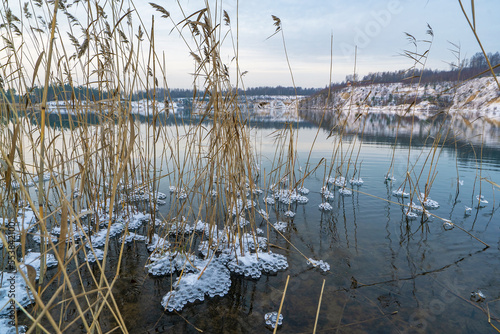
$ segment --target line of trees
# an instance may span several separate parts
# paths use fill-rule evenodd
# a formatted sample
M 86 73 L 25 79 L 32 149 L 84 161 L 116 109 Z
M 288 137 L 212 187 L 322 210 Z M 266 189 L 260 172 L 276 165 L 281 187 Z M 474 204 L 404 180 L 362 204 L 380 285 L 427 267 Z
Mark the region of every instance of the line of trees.
M 63 85 L 53 85 L 49 86 L 47 101 L 53 101 L 57 100 L 59 101 L 84 100 L 97 101 L 110 98 L 113 94 L 106 91 L 100 91 L 96 88 L 80 86 L 74 87 L 67 84 Z M 288 87 L 276 86 L 278 87 L 269 87 L 259 87 L 249 88 L 244 91 L 239 89 L 240 96 L 273 95 L 283 95 L 294 96 L 295 94 L 309 96 L 321 90 L 316 88 Z M 9 102 L 25 102 L 28 96 L 32 104 L 36 104 L 42 102 L 43 87 L 36 87 L 30 89 L 28 93 L 21 95 L 14 89 L 3 90 L 0 86 L 0 101 L 5 96 Z M 165 101 L 170 99 L 187 98 L 193 98 L 194 91 L 191 89 L 173 89 L 167 90 L 163 88 L 158 88 L 154 94 L 155 98 L 159 101 Z M 149 90 L 149 95 L 147 91 L 140 91 L 132 94 L 131 99 L 134 101 L 153 97 L 153 91 Z M 202 98 L 203 91 L 197 91 L 197 97 Z M 122 96 L 122 99 L 127 99 L 131 97 Z
M 483 72 L 488 72 L 483 75 L 490 75 L 488 64 L 483 54 L 479 52 L 473 55 L 471 58 L 462 60 L 460 64 L 450 63 L 450 70 L 439 70 L 425 69 L 418 73 L 420 82 L 424 84 L 429 83 L 449 81 L 465 80 L 476 76 Z M 370 73 L 362 78 L 361 82 L 369 84 L 374 83 L 389 83 L 408 82 L 408 77 L 414 74 L 404 70 L 400 70 L 396 71 L 393 71 Z M 493 67 L 500 64 L 500 52 L 488 53 L 487 55 L 490 62 Z M 352 81 L 353 77 L 351 76 L 346 77 L 346 81 Z M 500 73 L 500 66 L 496 68 L 496 73 Z

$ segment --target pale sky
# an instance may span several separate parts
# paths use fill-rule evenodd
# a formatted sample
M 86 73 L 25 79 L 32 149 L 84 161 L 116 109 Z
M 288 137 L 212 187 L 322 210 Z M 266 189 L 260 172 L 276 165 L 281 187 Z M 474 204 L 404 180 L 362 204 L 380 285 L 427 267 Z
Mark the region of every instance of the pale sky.
M 292 81 L 288 68 L 280 33 L 267 40 L 275 30 L 271 14 L 281 19 L 289 59 L 296 85 L 303 87 L 324 87 L 328 85 L 330 68 L 330 40 L 333 33 L 333 82 L 343 81 L 346 75 L 354 72 L 354 45 L 358 46 L 357 61 L 357 71 L 362 75 L 371 72 L 409 68 L 413 64 L 411 60 L 399 55 L 405 49 L 414 51 L 414 47 L 407 40 L 405 32 L 412 34 L 418 39 L 428 39 L 427 24 L 432 27 L 435 35 L 427 64 L 427 68 L 449 68 L 446 62 L 456 61 L 449 48 L 453 48 L 449 42 L 461 45 L 462 57 L 468 57 L 481 50 L 461 11 L 458 0 L 354 0 L 350 1 L 340 0 L 239 0 L 239 60 L 241 71 L 249 71 L 244 77 L 246 87 L 267 86 L 292 86 Z M 162 18 L 145 2 L 136 5 L 146 25 L 150 24 L 150 18 L 154 13 L 156 22 L 156 43 L 161 51 L 165 51 L 168 84 L 172 88 L 189 88 L 192 81 L 190 74 L 195 66 L 187 48 L 176 31 L 170 32 L 173 27 L 172 21 Z M 500 0 L 483 0 L 476 2 L 476 21 L 478 33 L 487 52 L 500 51 Z M 236 0 L 224 0 L 222 7 L 230 14 L 233 33 L 236 38 Z M 182 16 L 175 1 L 158 1 L 171 15 L 175 22 L 181 21 Z M 181 1 L 186 13 L 202 8 L 204 2 L 200 0 Z M 229 64 L 233 56 L 231 41 L 227 39 L 222 50 L 222 60 Z M 466 9 L 470 16 L 470 1 L 463 0 Z M 428 46 L 421 42 L 419 49 L 422 53 Z

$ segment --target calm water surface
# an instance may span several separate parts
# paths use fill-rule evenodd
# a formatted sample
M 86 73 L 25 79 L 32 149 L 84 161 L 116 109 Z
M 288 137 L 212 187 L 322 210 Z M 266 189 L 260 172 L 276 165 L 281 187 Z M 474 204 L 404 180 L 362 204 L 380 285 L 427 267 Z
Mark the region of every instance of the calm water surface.
M 484 179 L 500 184 L 500 142 L 483 148 L 483 161 L 476 160 L 472 146 L 462 143 L 444 145 L 431 169 L 430 161 L 425 162 L 431 147 L 422 146 L 419 138 L 414 138 L 409 159 L 408 138 L 401 138 L 394 148 L 394 139 L 374 134 L 363 138 L 357 166 L 364 183 L 360 188 L 354 187 L 352 197 L 342 197 L 336 191 L 332 212 L 322 212 L 317 207 L 322 201 L 320 190 L 333 162 L 336 168 L 341 165 L 340 156 L 347 157 L 353 152 L 350 166 L 346 161 L 339 169 L 351 177 L 361 137 L 352 136 L 344 138 L 342 148 L 332 162 L 333 152 L 338 146 L 336 137 L 327 138 L 328 132 L 321 130 L 311 155 L 310 166 L 316 166 L 323 158 L 327 159 L 303 183 L 310 191 L 308 204 L 291 206 L 296 215 L 284 234 L 289 243 L 271 229 L 269 237 L 273 252 L 287 255 L 289 268 L 274 275 L 264 275 L 257 280 L 232 275 L 232 287 L 227 295 L 187 305 L 179 314 L 164 312 L 160 303 L 176 277 L 151 277 L 144 268 L 149 254 L 143 242 L 128 246 L 123 261 L 121 275 L 114 289 L 116 299 L 131 333 L 197 333 L 197 327 L 207 333 L 267 333 L 263 314 L 278 310 L 286 280 L 290 276 L 282 311 L 284 321 L 280 333 L 312 333 L 322 285 L 325 280 L 317 333 L 496 333 L 488 323 L 487 307 L 493 319 L 500 318 L 500 244 L 498 191 Z M 435 179 L 429 193 L 431 198 L 439 202 L 439 208 L 431 211 L 434 216 L 427 220 L 407 220 L 400 199 L 391 195 L 404 181 L 409 163 L 414 184 L 422 170 L 419 185 L 422 192 L 430 170 Z M 260 143 L 256 145 L 262 175 L 271 170 L 274 151 L 271 128 L 258 128 L 252 132 Z M 298 164 L 305 170 L 310 148 L 317 131 L 314 127 L 302 127 L 298 132 Z M 331 267 L 329 272 L 323 273 L 308 266 L 306 260 L 294 247 L 306 256 L 328 262 Z M 385 184 L 384 176 L 390 168 L 393 149 L 395 153 L 393 174 L 396 180 Z M 480 192 L 490 202 L 485 208 L 477 209 L 475 197 Z M 470 301 L 471 293 L 480 289 L 487 298 L 482 302 Z M 282 209 L 270 211 L 270 221 L 285 220 Z M 448 219 L 463 229 L 444 230 L 441 218 Z M 115 261 L 119 243 L 113 239 L 110 263 Z M 168 194 L 169 183 L 165 180 L 159 190 Z M 160 207 L 160 214 L 168 215 L 168 205 Z M 265 221 L 257 220 L 258 227 L 266 231 Z M 472 215 L 464 215 L 466 206 L 473 207 Z M 102 326 L 112 328 L 114 324 L 104 319 Z M 469 235 L 465 231 L 482 240 L 489 248 Z M 259 197 L 259 205 L 263 207 L 264 194 Z

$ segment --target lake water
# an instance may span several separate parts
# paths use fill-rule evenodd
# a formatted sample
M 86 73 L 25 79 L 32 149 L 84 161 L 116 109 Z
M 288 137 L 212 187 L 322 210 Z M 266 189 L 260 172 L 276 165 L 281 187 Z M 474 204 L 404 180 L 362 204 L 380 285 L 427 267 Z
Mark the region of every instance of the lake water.
M 231 274 L 231 286 L 228 294 L 189 304 L 176 314 L 164 311 L 160 303 L 178 274 L 153 278 L 144 268 L 149 255 L 144 241 L 126 246 L 120 276 L 112 290 L 130 333 L 197 333 L 197 327 L 207 333 L 269 333 L 263 315 L 279 309 L 287 277 L 289 281 L 282 309 L 284 320 L 279 330 L 283 333 L 312 333 L 322 286 L 325 281 L 317 327 L 317 333 L 495 333 L 488 323 L 488 308 L 495 326 L 500 318 L 500 237 L 497 192 L 489 180 L 500 185 L 500 141 L 491 140 L 482 149 L 482 159 L 475 158 L 481 151 L 481 145 L 464 142 L 448 142 L 438 149 L 431 167 L 432 146 L 423 144 L 424 137 L 414 136 L 410 150 L 408 137 L 401 136 L 396 143 L 391 136 L 368 133 L 364 136 L 346 135 L 340 147 L 337 134 L 328 138 L 328 131 L 320 130 L 309 160 L 309 167 L 318 167 L 303 183 L 310 191 L 307 204 L 294 204 L 289 208 L 296 213 L 292 220 L 283 216 L 288 208 L 269 206 L 269 222 L 286 221 L 290 224 L 283 233 L 286 240 L 270 227 L 269 238 L 272 252 L 287 256 L 288 268 L 275 274 L 253 279 Z M 440 205 L 428 219 L 408 220 L 402 203 L 408 203 L 408 198 L 402 199 L 392 195 L 404 182 L 409 165 L 411 182 L 406 182 L 405 192 L 417 187 L 422 193 L 428 178 L 434 178 L 428 195 Z M 275 149 L 272 137 L 277 128 L 258 126 L 253 130 L 263 189 L 265 177 L 273 168 L 272 162 Z M 356 166 L 364 182 L 361 187 L 347 185 L 353 196 L 341 196 L 336 188 L 329 186 L 334 193 L 331 211 L 321 211 L 318 206 L 324 201 L 320 192 L 329 176 L 334 178 L 339 171 L 349 180 Z M 303 124 L 298 131 L 297 151 L 298 155 L 297 174 L 304 172 L 317 128 Z M 326 261 L 331 267 L 327 273 L 309 266 L 305 257 Z M 111 266 L 116 262 L 120 245 L 115 237 L 110 243 L 111 251 L 108 261 Z M 171 195 L 160 209 L 159 214 L 167 217 L 174 199 Z M 101 320 L 101 327 L 110 330 L 115 326 L 111 316 Z M 88 289 L 94 285 L 87 270 L 84 266 L 81 271 Z M 483 208 L 477 208 L 476 196 L 481 193 L 489 203 Z M 480 302 L 471 300 L 471 294 L 480 290 L 486 298 Z M 165 177 L 158 190 L 169 194 L 169 181 Z M 444 218 L 458 226 L 450 230 L 443 228 Z M 267 223 L 259 218 L 256 225 L 267 232 Z M 75 310 L 69 305 L 66 321 L 71 321 Z M 265 193 L 258 198 L 259 207 L 264 208 Z M 389 170 L 395 181 L 384 182 Z M 472 207 L 470 214 L 465 214 L 466 207 Z

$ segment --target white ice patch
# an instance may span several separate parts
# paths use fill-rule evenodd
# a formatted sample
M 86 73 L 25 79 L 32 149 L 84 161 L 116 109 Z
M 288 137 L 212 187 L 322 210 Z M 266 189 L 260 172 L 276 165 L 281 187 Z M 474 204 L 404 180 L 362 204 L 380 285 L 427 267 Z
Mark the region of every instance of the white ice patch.
M 163 298 L 161 303 L 164 308 L 171 312 L 175 310 L 180 311 L 188 303 L 192 303 L 198 300 L 203 301 L 206 295 L 213 297 L 217 295 L 222 296 L 228 293 L 231 284 L 230 273 L 228 269 L 216 259 L 209 259 L 197 264 L 199 269 L 194 273 L 187 273 L 176 279 L 172 291 L 168 292 Z M 200 275 L 201 271 L 204 273 Z
M 149 273 L 155 276 L 160 276 L 169 274 L 173 273 L 177 271 L 192 272 L 197 270 L 191 264 L 196 263 L 194 255 L 177 252 L 166 251 L 163 255 L 152 255 L 150 259 L 152 263 L 145 265 Z
M 275 201 L 273 197 L 267 197 L 263 199 L 264 203 L 271 205 L 274 205 L 275 203 Z
M 108 229 L 107 228 L 103 228 L 98 232 L 93 234 L 90 238 L 89 243 L 91 244 L 87 244 L 88 249 L 91 246 L 95 248 L 104 246 L 106 242 L 107 233 Z M 119 222 L 116 222 L 111 225 L 109 229 L 109 238 L 111 238 L 123 232 L 124 228 L 123 224 Z
M 26 326 L 21 325 L 17 326 L 17 327 L 10 324 L 9 322 L 13 321 L 12 320 L 5 316 L 1 316 L 0 314 L 0 333 L 5 334 L 9 334 L 26 333 Z M 1 297 L 1 293 L 0 291 L 0 295 Z
M 285 256 L 279 254 L 262 252 L 258 254 L 252 253 L 248 253 L 243 256 L 240 256 L 236 259 L 229 261 L 227 265 L 230 271 L 248 277 L 259 279 L 262 273 L 275 273 L 280 270 L 288 269 L 288 263 Z
M 44 236 L 44 243 L 45 245 L 49 245 L 50 243 L 51 240 L 52 242 L 53 243 L 57 243 L 59 238 L 51 234 L 48 234 Z M 34 235 L 33 236 L 33 241 L 39 244 L 41 243 L 41 238 L 40 234 L 36 234 Z
M 300 195 L 298 196 L 297 197 L 297 203 L 302 204 L 307 204 L 309 200 L 306 196 Z
M 20 262 L 24 263 L 20 265 L 21 270 L 22 270 L 27 273 L 27 269 L 26 268 L 23 264 L 32 266 L 36 271 L 36 279 L 39 280 L 41 261 L 41 253 L 37 252 L 31 252 L 27 254 L 26 254 L 23 260 Z M 46 254 L 46 267 L 48 268 L 52 267 L 57 266 L 58 262 L 53 254 Z
M 410 210 L 412 209 L 407 209 L 405 212 L 406 217 L 410 220 L 414 220 L 418 218 L 418 215 L 414 212 Z
M 24 278 L 22 277 L 21 273 L 12 273 L 0 271 L 0 333 L 11 334 L 16 334 L 16 328 L 7 324 L 11 319 L 9 318 L 10 312 L 14 310 L 11 307 L 11 297 L 22 306 L 25 307 L 34 302 L 34 298 L 25 282 Z M 24 333 L 23 328 L 25 327 L 21 326 L 18 329 L 20 333 Z M 16 309 L 18 308 L 18 304 L 14 304 Z M 9 297 L 13 292 L 15 295 Z
M 310 191 L 309 189 L 304 187 L 301 187 L 297 189 L 297 192 L 301 194 L 302 195 L 308 195 Z
M 325 203 L 318 204 L 320 205 L 318 206 L 321 211 L 330 211 L 334 208 L 327 202 L 323 202 Z
M 439 208 L 439 204 L 437 201 L 433 200 L 428 196 L 425 199 L 425 194 L 420 192 L 419 199 L 423 205 L 426 209 L 435 209 Z
M 346 181 L 345 177 L 341 176 L 339 176 L 335 178 L 334 177 L 330 177 L 327 182 L 327 183 L 332 185 L 332 184 L 337 187 L 345 187 L 346 183 Z
M 352 195 L 352 191 L 346 188 L 340 188 L 339 190 L 339 194 L 345 197 L 348 197 Z
M 323 186 L 320 192 L 322 196 L 326 201 L 330 201 L 334 200 L 334 193 L 329 190 L 327 186 Z
M 91 263 L 96 262 L 96 260 L 102 261 L 104 257 L 104 251 L 100 249 L 94 248 L 92 253 L 92 250 L 88 250 L 87 253 L 87 261 Z M 95 256 L 94 254 L 95 252 Z
M 483 208 L 487 206 L 489 202 L 485 199 L 483 195 L 477 195 L 476 198 L 477 202 L 478 200 L 477 207 L 478 208 Z
M 274 228 L 280 232 L 285 232 L 288 225 L 286 222 L 282 222 L 280 221 L 273 224 Z
M 151 215 L 149 214 L 145 214 L 141 212 L 135 212 L 128 215 L 121 216 L 126 225 L 127 224 L 128 224 L 128 228 L 129 230 L 133 230 L 137 229 L 142 226 L 144 222 L 151 220 Z
M 151 243 L 148 243 L 147 248 L 150 251 L 160 252 L 169 248 L 170 247 L 170 243 L 169 242 L 166 238 L 168 237 L 166 236 L 162 238 L 157 234 L 154 234 L 151 240 Z
M 288 190 L 284 189 L 280 190 L 279 190 L 274 193 L 274 199 L 283 204 L 288 205 L 296 201 L 296 197 L 297 195 L 295 191 Z
M 285 212 L 284 215 L 285 217 L 290 218 L 291 218 L 295 217 L 296 213 L 290 210 L 289 210 Z
M 129 232 L 128 235 L 124 235 L 123 239 L 119 240 L 122 242 L 126 243 L 130 243 L 134 241 L 146 241 L 148 237 L 131 232 Z
M 276 325 L 277 322 L 278 326 L 281 326 L 283 322 L 283 316 L 281 313 L 278 321 L 278 312 L 271 312 L 266 314 L 265 314 L 264 318 L 267 326 L 269 326 L 274 329 Z
M 385 182 L 391 182 L 396 181 L 396 178 L 393 176 L 389 174 L 387 174 L 384 176 Z
M 65 238 L 67 242 L 74 240 L 83 239 L 85 235 L 85 233 L 88 233 L 88 227 L 83 225 L 81 230 L 78 226 L 72 225 L 72 228 L 66 234 L 66 238 Z M 52 234 L 59 236 L 61 232 L 61 228 L 60 226 L 56 226 L 52 228 L 51 233 Z
M 330 270 L 330 265 L 326 262 L 322 260 L 315 260 L 311 258 L 309 258 L 307 262 L 314 267 L 318 268 L 319 269 L 324 272 L 326 272 Z
M 358 178 L 354 178 L 350 179 L 349 183 L 354 186 L 362 186 L 364 183 L 363 179 L 360 177 Z
M 406 192 L 405 192 L 400 188 L 397 189 L 399 190 L 393 190 L 392 195 L 399 198 L 406 198 L 410 197 L 410 194 Z
M 177 199 L 181 200 L 185 200 L 188 196 L 186 191 L 185 193 L 185 191 L 181 189 L 181 190 L 177 192 Z
M 413 202 L 409 203 L 407 205 L 410 210 L 413 210 L 419 212 L 425 212 L 427 215 L 425 208 Z
M 454 228 L 454 224 L 450 221 L 449 220 L 445 220 L 443 224 L 444 231 L 445 230 L 450 230 Z
M 484 301 L 486 297 L 481 290 L 478 290 L 471 293 L 470 300 L 476 302 L 482 302 Z
M 466 216 L 470 216 L 472 213 L 472 208 L 470 207 L 465 206 L 465 208 L 464 215 Z

